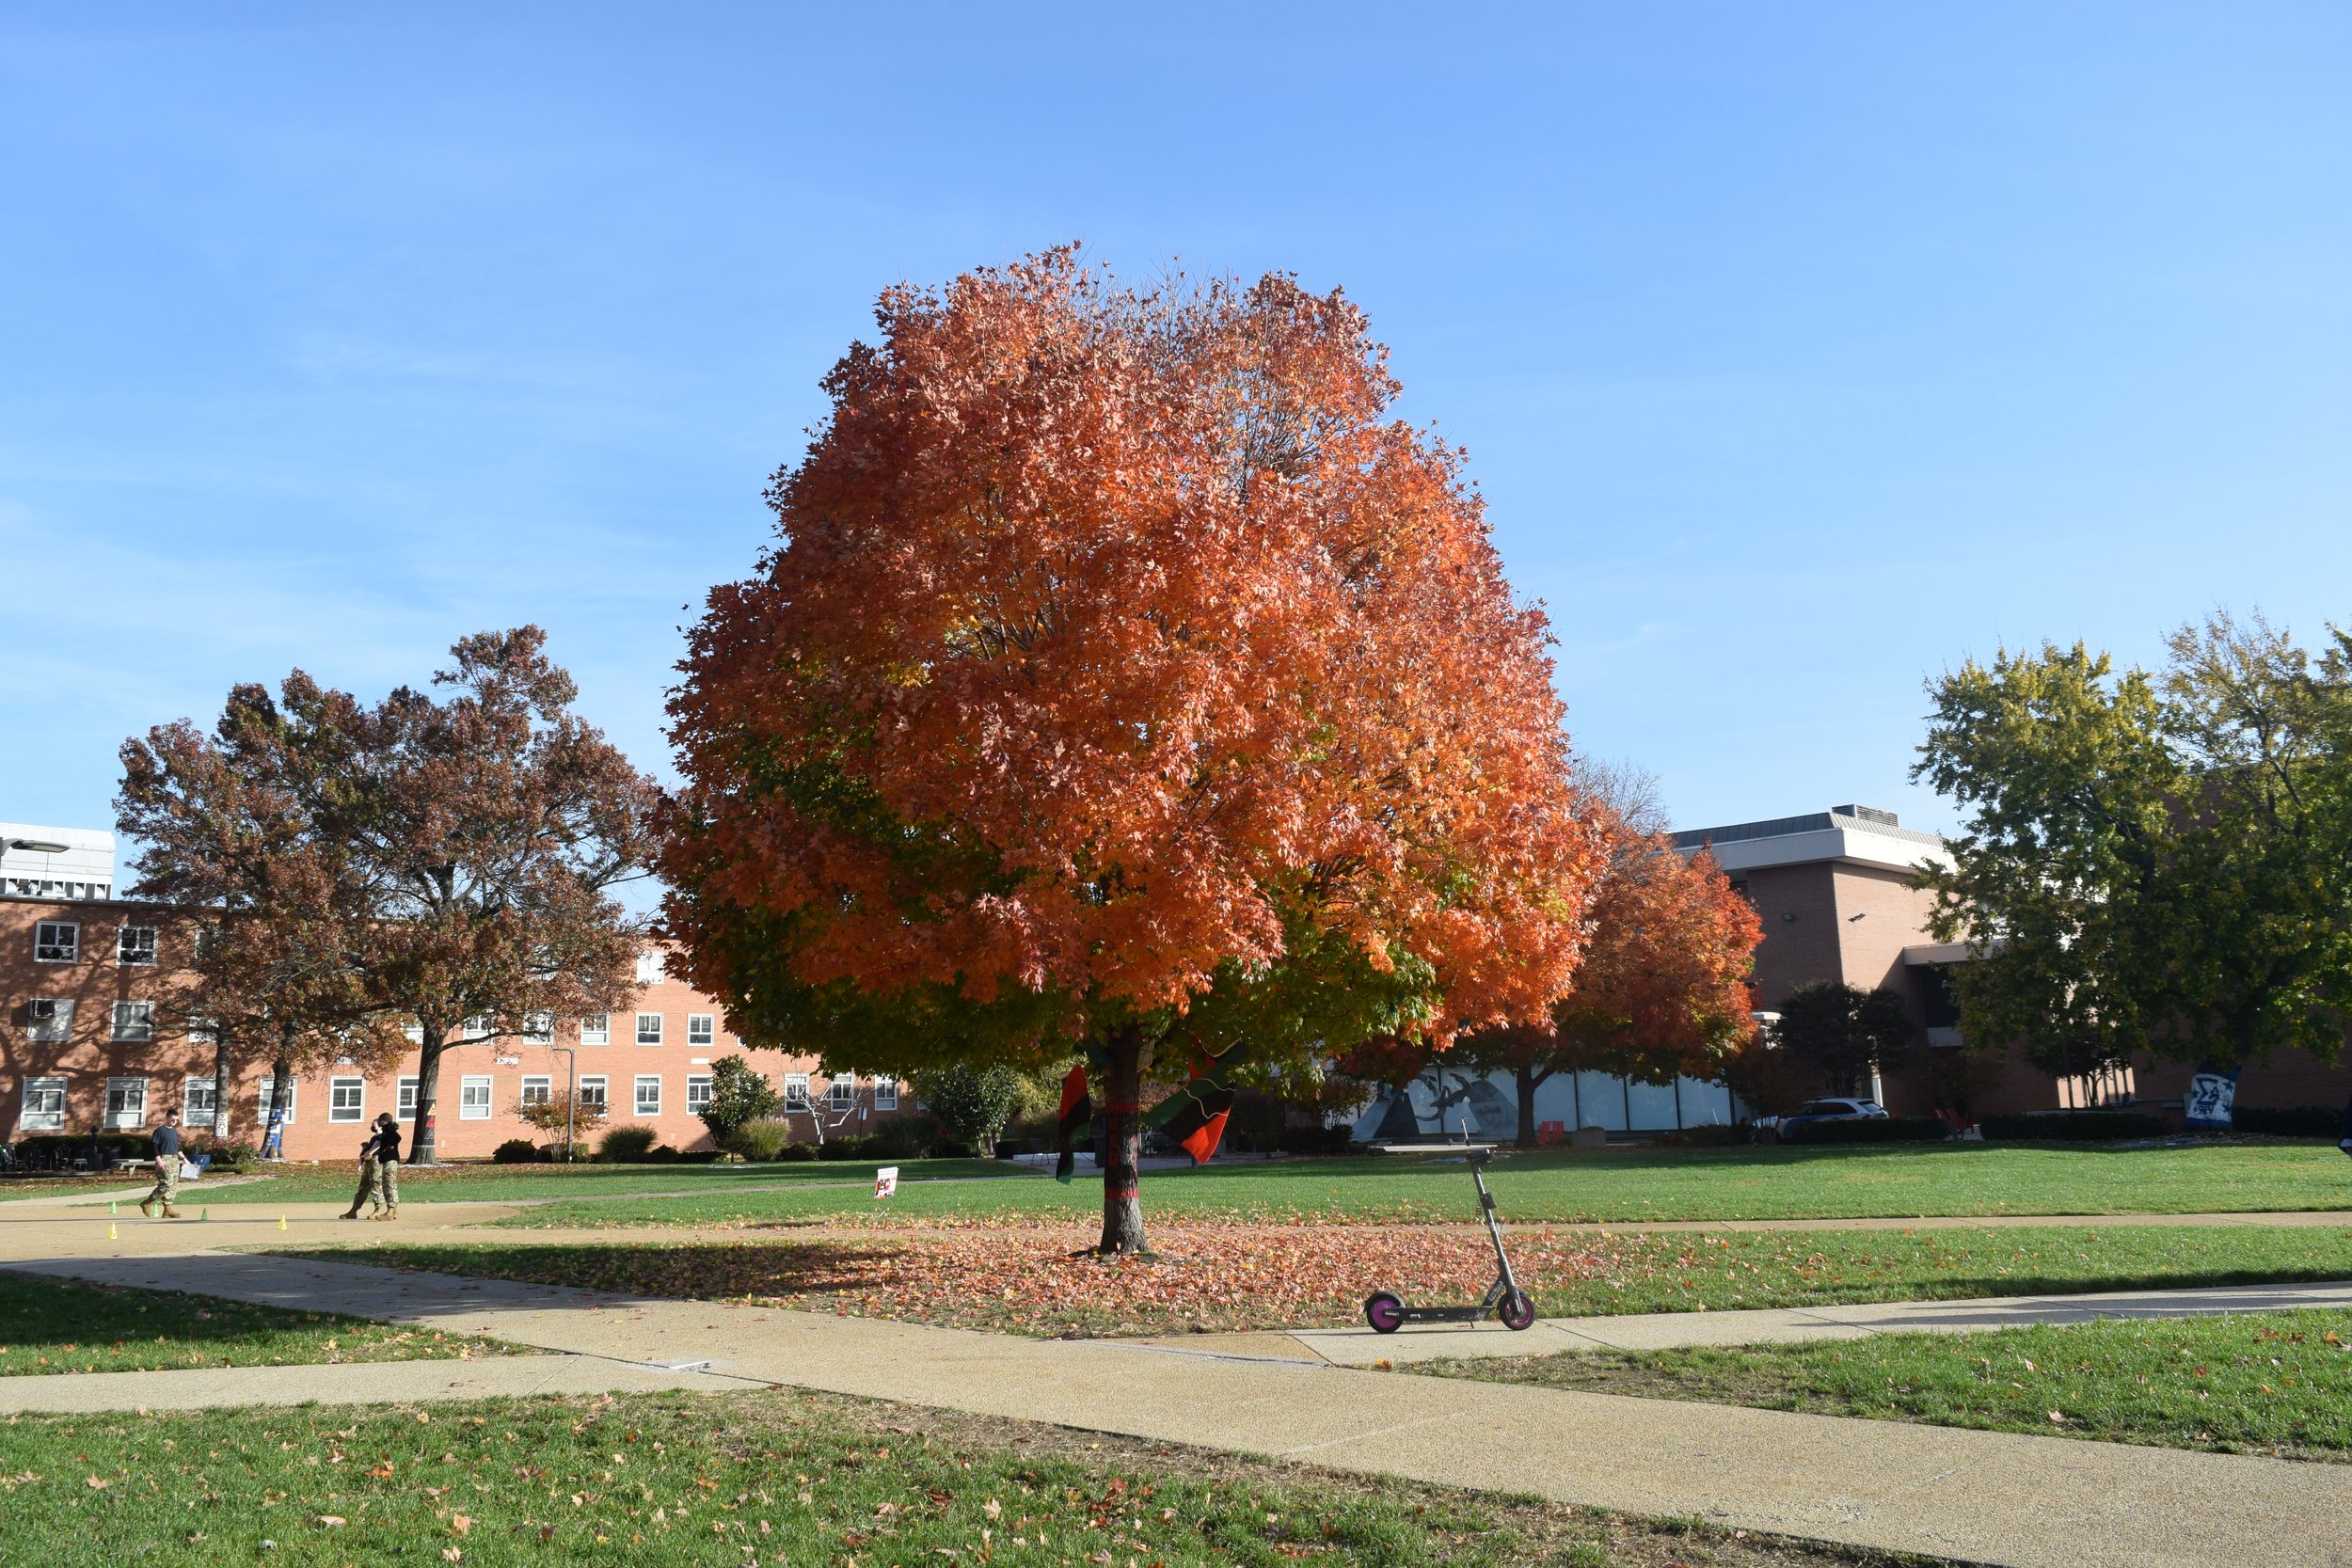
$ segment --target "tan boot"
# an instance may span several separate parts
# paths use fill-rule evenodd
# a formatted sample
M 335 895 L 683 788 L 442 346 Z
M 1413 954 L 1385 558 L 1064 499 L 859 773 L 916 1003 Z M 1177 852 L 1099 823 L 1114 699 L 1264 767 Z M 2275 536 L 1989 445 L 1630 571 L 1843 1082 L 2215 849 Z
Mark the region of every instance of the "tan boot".
M 166 1206 L 162 1212 L 162 1217 L 167 1220 L 177 1219 L 183 1217 L 175 1208 Z
M 154 1214 L 151 1198 L 141 1201 L 138 1207 L 143 1216 L 152 1218 Z
M 389 1221 L 396 1217 L 399 1207 L 395 1204 L 388 1207 L 380 1212 L 371 1217 L 377 1220 Z

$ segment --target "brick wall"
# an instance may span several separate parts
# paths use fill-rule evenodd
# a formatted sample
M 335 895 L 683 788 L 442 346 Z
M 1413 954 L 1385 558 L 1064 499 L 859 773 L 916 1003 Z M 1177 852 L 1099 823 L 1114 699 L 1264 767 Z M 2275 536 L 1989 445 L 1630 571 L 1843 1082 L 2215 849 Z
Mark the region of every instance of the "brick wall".
M 216 1047 L 192 1036 L 183 995 L 190 927 L 170 909 L 133 903 L 0 901 L 0 1136 L 10 1139 L 51 1130 L 28 1123 L 27 1094 L 35 1085 L 63 1080 L 65 1131 L 87 1132 L 106 1119 L 110 1080 L 120 1108 L 108 1130 L 144 1131 L 183 1101 L 189 1079 L 213 1080 Z M 649 1125 L 662 1142 L 682 1149 L 709 1148 L 707 1129 L 688 1108 L 689 1085 L 721 1056 L 739 1053 L 781 1088 L 788 1075 L 807 1076 L 815 1111 L 792 1117 L 798 1137 L 814 1136 L 813 1114 L 823 1114 L 830 1136 L 855 1135 L 913 1106 L 908 1095 L 885 1093 L 872 1078 L 851 1080 L 847 1104 L 834 1103 L 831 1081 L 811 1058 L 743 1047 L 712 1000 L 656 970 L 630 1012 L 610 1015 L 604 1044 L 586 1042 L 580 1020 L 559 1020 L 548 1043 L 512 1037 L 444 1051 L 436 1116 L 437 1146 L 447 1159 L 482 1159 L 509 1138 L 548 1141 L 516 1116 L 528 1080 L 546 1079 L 559 1091 L 568 1081 L 564 1047 L 576 1051 L 580 1078 L 605 1080 L 611 1125 Z M 407 1124 L 399 1080 L 417 1071 L 414 1053 L 388 1071 L 319 1069 L 299 1076 L 284 1152 L 296 1160 L 352 1158 L 374 1115 L 391 1109 Z M 232 1040 L 231 1138 L 258 1144 L 263 1121 L 268 1063 Z M 72 1002 L 71 1025 L 63 1041 L 40 1040 L 31 1005 L 37 1000 Z M 42 924 L 76 927 L 72 961 L 41 961 L 35 949 Z M 155 963 L 120 962 L 120 931 L 126 927 L 156 932 Z M 116 1003 L 144 1004 L 150 1010 L 147 1039 L 118 1037 L 136 1031 L 136 1010 L 117 1029 Z M 647 1079 L 654 1109 L 638 1115 L 638 1079 Z M 143 1101 L 132 1116 L 125 1088 L 143 1083 Z

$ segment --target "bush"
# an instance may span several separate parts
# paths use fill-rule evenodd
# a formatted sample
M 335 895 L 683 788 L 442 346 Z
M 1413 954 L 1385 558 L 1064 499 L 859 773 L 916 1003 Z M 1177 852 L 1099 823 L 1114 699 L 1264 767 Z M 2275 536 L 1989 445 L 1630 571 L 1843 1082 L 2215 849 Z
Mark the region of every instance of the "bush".
M 818 1157 L 817 1146 L 812 1143 L 787 1143 L 777 1150 L 773 1158 L 780 1162 L 813 1162 Z
M 1949 1136 L 1949 1129 L 1936 1117 L 1890 1117 L 1847 1121 L 1826 1121 L 1802 1125 L 1782 1133 L 1782 1141 L 1792 1144 L 1864 1144 L 1940 1141 Z
M 1994 1116 L 1982 1117 L 1979 1124 L 1983 1136 L 1989 1141 L 2101 1141 L 2137 1139 L 2161 1135 L 2169 1131 L 2166 1123 L 2155 1116 L 2136 1112 L 2090 1111 Z
M 1285 1126 L 1278 1146 L 1281 1152 L 1302 1155 L 1320 1156 L 1341 1155 L 1349 1152 L 1352 1139 L 1352 1125 L 1344 1122 L 1334 1126 L 1312 1125 L 1302 1127 Z
M 24 1137 L 14 1146 L 19 1160 L 46 1166 L 71 1167 L 72 1160 L 90 1156 L 93 1138 L 89 1133 L 40 1133 Z M 150 1154 L 150 1141 L 145 1135 L 115 1132 L 100 1134 L 95 1140 L 101 1159 L 142 1158 Z
M 768 1161 L 779 1158 L 781 1152 L 791 1141 L 791 1130 L 788 1123 L 779 1118 L 761 1117 L 744 1123 L 720 1140 L 723 1148 L 748 1160 Z
M 868 1156 L 878 1160 L 910 1160 L 925 1157 L 938 1145 L 943 1132 L 937 1119 L 925 1112 L 910 1112 L 882 1121 L 866 1139 Z
M 515 1138 L 504 1141 L 491 1154 L 492 1163 L 500 1164 L 517 1164 L 542 1163 L 547 1157 L 539 1147 L 526 1139 Z
M 1026 1085 L 1022 1074 L 1005 1066 L 974 1067 L 953 1066 L 923 1073 L 914 1085 L 927 1108 L 933 1112 L 956 1140 L 983 1159 L 993 1154 L 996 1138 L 1024 1099 Z
M 1659 1134 L 1655 1142 L 1669 1147 L 1691 1148 L 1718 1148 L 1742 1145 L 1748 1141 L 1748 1131 L 1741 1127 L 1719 1124 L 1704 1124 Z
M 2302 1106 L 2280 1108 L 2237 1107 L 2233 1112 L 2233 1130 L 2250 1134 L 2308 1138 L 2314 1137 L 2334 1141 L 2342 1135 L 2344 1110 L 2331 1106 Z
M 728 1054 L 711 1063 L 710 1099 L 700 1116 L 721 1148 L 732 1148 L 731 1136 L 749 1123 L 771 1118 L 782 1101 L 772 1085 L 741 1054 Z
M 658 1133 L 653 1128 L 635 1124 L 613 1127 L 605 1134 L 598 1147 L 596 1158 L 604 1163 L 644 1163 L 658 1142 Z
M 856 1136 L 831 1138 L 818 1147 L 817 1156 L 820 1160 L 848 1162 L 862 1161 L 870 1157 L 872 1138 L 863 1135 Z
M 583 1141 L 571 1144 L 568 1157 L 570 1163 L 586 1163 L 592 1160 L 593 1155 L 589 1145 Z M 566 1154 L 563 1146 L 554 1144 L 540 1146 L 541 1157 L 548 1163 L 566 1163 Z
M 257 1168 L 261 1162 L 259 1150 L 253 1146 L 233 1140 L 223 1142 L 206 1136 L 191 1139 L 188 1148 L 191 1156 L 209 1155 L 210 1162 L 206 1168 L 208 1174 L 242 1174 Z

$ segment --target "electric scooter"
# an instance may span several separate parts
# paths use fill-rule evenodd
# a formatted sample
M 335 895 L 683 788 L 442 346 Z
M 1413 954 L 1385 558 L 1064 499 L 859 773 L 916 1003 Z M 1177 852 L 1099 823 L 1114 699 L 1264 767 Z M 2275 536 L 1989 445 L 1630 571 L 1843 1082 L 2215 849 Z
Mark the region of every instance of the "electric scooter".
M 1478 1192 L 1484 1220 L 1493 1244 L 1498 1269 L 1498 1276 L 1479 1302 L 1470 1306 L 1409 1307 L 1391 1291 L 1378 1291 L 1365 1299 L 1364 1313 L 1369 1325 L 1378 1334 L 1391 1334 L 1406 1323 L 1473 1323 L 1492 1313 L 1511 1331 L 1526 1330 L 1537 1320 L 1533 1299 L 1518 1287 L 1502 1241 L 1495 1203 L 1482 1175 L 1494 1151 L 1495 1145 L 1437 1144 L 1390 1147 L 1389 1153 L 1457 1153 L 1467 1159 Z

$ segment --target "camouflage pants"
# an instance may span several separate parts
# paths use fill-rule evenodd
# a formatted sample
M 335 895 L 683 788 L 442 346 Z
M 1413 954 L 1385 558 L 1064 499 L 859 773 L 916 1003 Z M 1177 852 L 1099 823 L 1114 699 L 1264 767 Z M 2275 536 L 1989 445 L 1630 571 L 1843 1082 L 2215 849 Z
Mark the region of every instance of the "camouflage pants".
M 359 1161 L 359 1184 L 350 1207 L 350 1212 L 356 1214 L 373 1204 L 380 1207 L 378 1170 L 379 1163 L 372 1157 Z
M 161 1204 L 167 1211 L 176 1206 L 181 1180 L 181 1159 L 177 1154 L 161 1157 L 157 1161 L 157 1180 L 153 1188 L 143 1201 L 143 1205 Z
M 399 1201 L 398 1174 L 400 1164 L 397 1159 L 379 1159 L 375 1163 L 382 1202 L 388 1208 L 397 1208 Z
M 360 1183 L 350 1209 L 356 1213 L 372 1204 L 379 1211 L 396 1207 L 399 1201 L 398 1183 L 398 1161 L 370 1157 L 360 1162 Z

